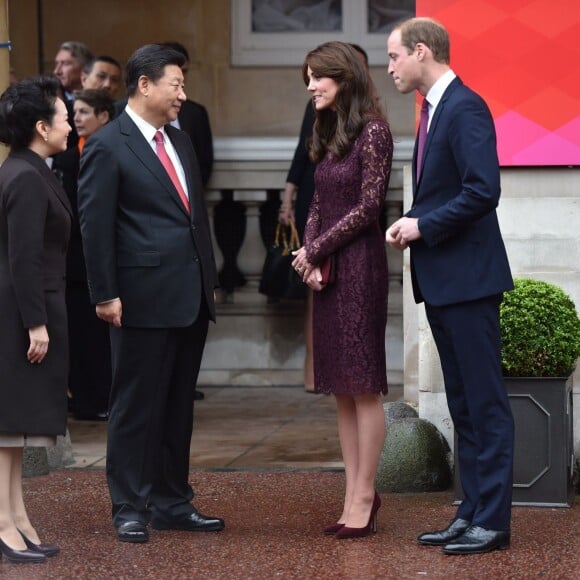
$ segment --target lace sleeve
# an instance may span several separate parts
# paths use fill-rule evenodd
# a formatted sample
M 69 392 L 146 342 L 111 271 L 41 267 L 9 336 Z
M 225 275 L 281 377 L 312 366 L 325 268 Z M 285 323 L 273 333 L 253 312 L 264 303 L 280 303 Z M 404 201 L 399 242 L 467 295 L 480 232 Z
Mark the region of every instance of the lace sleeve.
M 320 223 L 321 225 L 320 214 L 319 197 L 317 191 L 315 190 L 309 209 L 307 222 L 306 223 L 303 239 L 303 246 L 309 247 L 318 236 L 320 231 Z
M 334 225 L 321 235 L 314 237 L 314 228 L 309 229 L 307 224 L 308 235 L 304 237 L 309 262 L 317 264 L 340 248 L 348 244 L 364 230 L 377 220 L 383 205 L 391 169 L 393 146 L 391 133 L 385 121 L 371 121 L 363 130 L 363 139 L 361 151 L 361 189 L 358 203 Z M 319 220 L 318 213 L 313 206 L 311 211 L 313 218 Z

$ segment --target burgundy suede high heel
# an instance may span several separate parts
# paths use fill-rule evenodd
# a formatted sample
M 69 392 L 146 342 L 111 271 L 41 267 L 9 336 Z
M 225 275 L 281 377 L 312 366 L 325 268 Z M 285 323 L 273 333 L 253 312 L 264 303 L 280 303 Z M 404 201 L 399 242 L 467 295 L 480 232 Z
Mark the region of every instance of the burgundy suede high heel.
M 331 525 L 324 528 L 323 533 L 329 535 L 333 535 L 337 533 L 338 531 L 344 527 L 344 524 L 340 523 L 336 523 Z
M 376 534 L 377 528 L 377 513 L 381 505 L 380 495 L 375 491 L 371 512 L 369 517 L 369 521 L 365 527 L 357 528 L 344 526 L 335 533 L 335 537 L 338 539 L 343 539 L 363 537 L 369 535 L 371 531 Z

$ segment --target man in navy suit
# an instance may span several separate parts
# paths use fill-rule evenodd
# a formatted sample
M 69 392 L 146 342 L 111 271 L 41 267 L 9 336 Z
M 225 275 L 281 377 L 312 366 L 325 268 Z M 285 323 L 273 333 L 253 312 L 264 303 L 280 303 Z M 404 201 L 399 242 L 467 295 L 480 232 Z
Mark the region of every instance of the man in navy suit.
M 218 283 L 199 166 L 189 136 L 168 124 L 177 117 L 184 100 L 183 56 L 171 48 L 148 44 L 135 52 L 126 64 L 126 82 L 129 99 L 125 110 L 113 121 L 88 139 L 82 153 L 78 191 L 78 204 L 90 295 L 98 316 L 111 325 L 112 382 L 107 453 L 107 476 L 118 540 L 130 542 L 147 542 L 149 520 L 154 528 L 196 531 L 218 531 L 224 528 L 223 519 L 201 515 L 190 503 L 194 493 L 188 483 L 190 442 L 192 433 L 194 393 L 210 319 L 215 321 L 214 290 Z
M 417 90 L 426 100 L 425 121 L 428 134 L 421 148 L 416 142 L 413 163 L 413 203 L 411 209 L 387 230 L 386 241 L 399 250 L 410 248 L 413 292 L 417 303 L 425 302 L 426 313 L 440 357 L 449 409 L 457 435 L 460 473 L 465 497 L 450 525 L 445 529 L 421 534 L 418 539 L 420 544 L 441 546 L 447 554 L 469 554 L 509 548 L 510 540 L 513 452 L 513 419 L 501 371 L 499 308 L 503 293 L 513 287 L 511 273 L 496 214 L 500 193 L 500 176 L 493 119 L 484 100 L 462 83 L 449 66 L 449 35 L 442 25 L 428 18 L 414 18 L 399 25 L 388 37 L 389 73 L 401 94 Z

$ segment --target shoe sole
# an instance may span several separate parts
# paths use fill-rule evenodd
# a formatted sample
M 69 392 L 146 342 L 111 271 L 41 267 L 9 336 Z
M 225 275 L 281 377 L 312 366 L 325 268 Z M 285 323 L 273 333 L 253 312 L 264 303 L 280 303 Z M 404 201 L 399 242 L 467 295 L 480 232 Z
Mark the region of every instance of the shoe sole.
M 117 536 L 118 540 L 122 542 L 131 543 L 144 543 L 148 542 L 149 538 L 147 537 L 138 538 Z
M 502 544 L 485 549 L 469 551 L 457 552 L 459 551 L 451 551 L 443 549 L 443 553 L 447 555 L 464 555 L 481 554 L 491 552 L 495 550 L 506 550 L 510 548 L 510 544 Z
M 152 528 L 159 531 L 168 531 L 172 530 L 179 531 L 204 532 L 218 532 L 223 530 L 226 526 L 218 526 L 197 528 L 183 527 L 171 525 L 167 525 L 152 524 Z

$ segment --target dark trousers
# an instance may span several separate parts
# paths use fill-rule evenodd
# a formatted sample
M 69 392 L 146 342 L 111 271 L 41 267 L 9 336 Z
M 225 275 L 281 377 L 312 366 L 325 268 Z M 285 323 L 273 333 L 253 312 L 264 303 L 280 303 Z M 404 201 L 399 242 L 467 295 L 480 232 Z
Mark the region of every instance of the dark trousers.
M 101 413 L 105 413 L 108 409 L 109 395 L 111 384 L 111 360 L 108 324 L 98 318 L 95 312 L 95 307 L 90 302 L 89 293 L 86 284 L 72 284 L 67 286 L 66 296 L 69 334 L 69 353 L 70 361 L 69 388 L 72 395 L 72 404 L 74 415 L 80 418 L 91 416 Z
M 461 481 L 465 498 L 458 509 L 457 516 L 488 529 L 509 531 L 510 527 L 513 472 L 514 427 L 512 414 L 501 370 L 501 340 L 499 324 L 499 307 L 502 296 L 493 296 L 479 300 L 440 307 L 426 305 L 426 312 L 441 361 L 448 405 L 457 436 Z
M 117 526 L 129 520 L 149 521 L 150 517 L 172 519 L 191 513 L 193 492 L 188 482 L 190 445 L 193 425 L 194 393 L 209 324 L 209 314 L 204 302 L 194 324 L 184 328 L 111 328 L 111 341 L 113 370 L 107 450 L 107 476 L 112 505 L 113 523 Z

